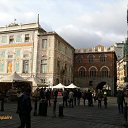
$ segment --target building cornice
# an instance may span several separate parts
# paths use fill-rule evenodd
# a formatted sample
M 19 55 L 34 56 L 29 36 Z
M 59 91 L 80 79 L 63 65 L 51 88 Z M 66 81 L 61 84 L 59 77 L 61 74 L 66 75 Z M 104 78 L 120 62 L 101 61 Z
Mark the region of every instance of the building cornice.
M 4 45 L 0 46 L 0 50 L 2 48 L 9 48 L 20 47 L 33 46 L 33 44 L 31 43 L 20 43 L 18 44 L 12 44 Z

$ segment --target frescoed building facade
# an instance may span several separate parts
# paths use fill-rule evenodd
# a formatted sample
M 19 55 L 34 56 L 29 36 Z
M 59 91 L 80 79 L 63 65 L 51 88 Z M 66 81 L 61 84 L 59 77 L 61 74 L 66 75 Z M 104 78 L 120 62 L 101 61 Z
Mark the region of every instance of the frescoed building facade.
M 60 82 L 63 84 L 67 84 L 71 83 L 72 80 L 73 82 L 73 66 L 74 48 L 67 42 L 55 32 L 47 32 L 42 28 L 41 27 L 37 21 L 37 23 L 23 24 L 17 25 L 19 24 L 13 23 L 8 26 L 4 27 L 0 27 L 0 77 L 16 72 L 21 76 L 26 79 L 32 78 L 32 77 L 40 79 L 42 84 L 43 83 L 48 85 L 52 85 L 57 84 Z

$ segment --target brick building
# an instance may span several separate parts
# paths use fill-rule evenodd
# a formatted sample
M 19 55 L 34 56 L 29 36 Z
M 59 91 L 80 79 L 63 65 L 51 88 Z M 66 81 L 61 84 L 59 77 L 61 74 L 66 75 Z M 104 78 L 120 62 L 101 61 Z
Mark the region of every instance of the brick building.
M 116 63 L 117 59 L 116 55 L 114 51 L 108 51 L 104 46 L 98 45 L 98 46 L 92 49 L 85 49 L 81 51 L 79 50 L 78 49 L 74 56 L 74 82 L 76 85 L 81 87 L 84 88 L 102 89 L 104 85 L 107 90 L 111 91 L 111 94 L 114 95 L 115 93 L 116 88 L 117 74 Z

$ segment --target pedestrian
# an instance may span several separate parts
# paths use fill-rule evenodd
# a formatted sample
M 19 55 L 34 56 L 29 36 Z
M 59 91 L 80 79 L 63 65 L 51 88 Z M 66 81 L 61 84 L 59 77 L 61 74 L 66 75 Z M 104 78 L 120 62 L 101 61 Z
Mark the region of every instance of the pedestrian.
M 56 107 L 57 101 L 58 91 L 56 90 L 55 89 L 54 94 L 53 107 L 53 117 L 56 117 Z
M 123 107 L 124 105 L 123 104 L 125 103 L 124 92 L 122 90 L 118 90 L 117 93 L 117 99 L 118 109 L 119 113 L 123 113 Z
M 51 100 L 50 102 L 51 96 L 51 92 L 48 88 L 46 91 L 46 99 L 49 107 L 50 105 L 51 107 Z
M 38 88 L 34 91 L 33 95 L 34 103 L 34 116 L 38 115 L 37 114 L 37 107 L 39 96 L 39 88 Z
M 80 104 L 80 100 L 82 95 L 80 89 L 78 89 L 77 94 L 77 101 L 78 107 Z
M 18 101 L 17 112 L 19 115 L 19 119 L 20 117 L 21 125 L 17 128 L 25 128 L 26 125 L 26 128 L 31 128 L 31 111 L 32 109 L 30 95 L 31 91 L 30 88 L 26 88 L 28 89 L 24 89 L 22 94 L 18 97 Z
M 65 107 L 69 106 L 68 105 L 67 101 L 68 103 L 68 91 L 65 89 L 63 92 L 63 107 L 67 106 Z
M 87 93 L 85 89 L 84 92 L 82 93 L 83 103 L 85 107 L 85 102 L 87 98 Z
M 93 98 L 91 90 L 89 89 L 87 93 L 88 105 L 89 106 L 93 106 Z
M 76 106 L 77 93 L 77 90 L 75 89 L 73 90 L 74 96 L 74 106 Z
M 72 90 L 69 92 L 69 107 L 72 107 L 73 109 L 73 98 L 74 94 Z
M 98 90 L 97 98 L 98 102 L 98 108 L 101 108 L 102 106 L 102 101 L 103 95 L 101 90 Z
M 104 94 L 104 107 L 107 108 L 107 96 L 108 95 Z

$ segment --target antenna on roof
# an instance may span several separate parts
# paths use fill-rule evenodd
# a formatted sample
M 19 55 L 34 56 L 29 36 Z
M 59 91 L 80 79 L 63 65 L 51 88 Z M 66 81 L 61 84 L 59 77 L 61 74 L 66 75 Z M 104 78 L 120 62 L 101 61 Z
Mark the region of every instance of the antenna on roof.
M 38 13 L 37 23 L 39 26 L 39 15 Z
M 14 19 L 14 23 L 16 23 L 16 19 Z

